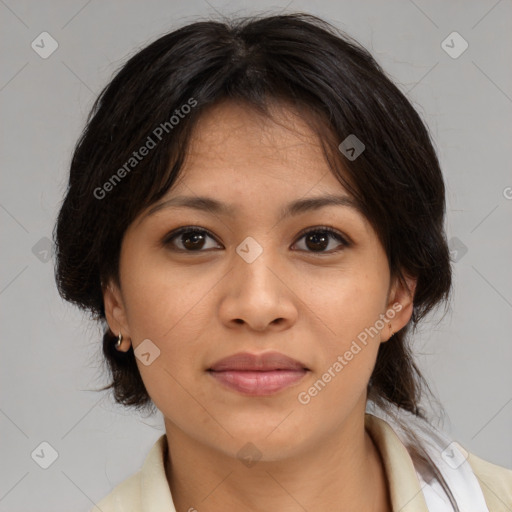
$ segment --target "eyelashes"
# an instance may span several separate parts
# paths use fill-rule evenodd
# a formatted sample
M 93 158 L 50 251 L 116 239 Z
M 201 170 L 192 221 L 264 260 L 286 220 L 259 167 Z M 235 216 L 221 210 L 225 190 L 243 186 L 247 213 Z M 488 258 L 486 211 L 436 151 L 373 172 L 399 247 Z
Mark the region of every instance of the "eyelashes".
M 221 245 L 210 231 L 204 228 L 197 226 L 183 226 L 168 233 L 162 241 L 163 246 L 173 251 L 184 253 L 200 253 L 223 247 L 216 247 L 215 244 Z M 352 244 L 338 231 L 328 226 L 316 226 L 318 227 L 308 228 L 300 233 L 293 245 L 295 246 L 300 241 L 305 238 L 310 242 L 323 244 L 327 240 L 327 247 L 332 245 L 330 240 L 335 239 L 338 243 L 338 247 L 334 249 L 308 250 L 308 246 L 304 244 L 306 248 L 301 251 L 313 254 L 331 254 L 338 253 Z M 205 248 L 208 244 L 207 239 L 215 241 L 211 246 Z M 184 243 L 189 244 L 192 248 L 187 249 Z M 181 243 L 182 247 L 177 247 L 177 242 Z

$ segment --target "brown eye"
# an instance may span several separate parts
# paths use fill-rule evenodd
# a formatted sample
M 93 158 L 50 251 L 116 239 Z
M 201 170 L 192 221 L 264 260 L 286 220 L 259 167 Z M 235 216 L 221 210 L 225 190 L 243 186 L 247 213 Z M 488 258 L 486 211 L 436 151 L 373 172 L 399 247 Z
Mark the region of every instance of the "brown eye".
M 337 252 L 343 248 L 348 247 L 349 244 L 341 234 L 331 228 L 324 227 L 320 228 L 316 228 L 308 231 L 301 236 L 305 241 L 305 245 L 306 249 L 302 249 L 308 252 L 319 253 L 325 252 L 330 253 Z M 336 244 L 330 250 L 326 250 L 329 246 L 332 239 L 338 240 L 338 248 L 341 244 L 342 247 L 336 249 Z
M 170 245 L 177 250 L 189 252 L 202 252 L 213 247 L 207 247 L 207 240 L 209 238 L 214 240 L 213 236 L 209 234 L 207 230 L 190 227 L 183 227 L 169 234 L 163 241 L 164 245 Z
M 173 250 L 185 252 L 204 252 L 209 249 L 222 248 L 216 241 L 215 237 L 206 230 L 192 226 L 187 226 L 178 229 L 167 235 L 163 241 L 163 245 L 168 246 Z M 310 229 L 303 233 L 299 239 L 304 239 L 306 247 L 299 249 L 307 252 L 316 253 L 336 253 L 351 244 L 339 233 L 333 229 L 328 227 L 318 227 L 320 228 Z M 216 243 L 208 245 L 208 239 L 212 240 Z M 333 239 L 339 243 L 332 243 Z

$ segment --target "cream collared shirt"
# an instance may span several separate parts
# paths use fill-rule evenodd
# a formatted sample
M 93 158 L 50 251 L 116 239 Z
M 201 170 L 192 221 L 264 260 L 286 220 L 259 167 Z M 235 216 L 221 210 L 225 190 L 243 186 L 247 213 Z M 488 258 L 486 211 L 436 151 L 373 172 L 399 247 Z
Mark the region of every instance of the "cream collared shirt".
M 115 487 L 112 492 L 100 501 L 90 512 L 176 512 L 165 472 L 164 459 L 166 451 L 166 437 L 164 433 L 155 443 L 146 458 L 141 469 L 136 473 Z M 388 482 L 393 512 L 429 512 L 417 474 L 408 451 L 391 427 L 383 420 L 370 414 L 365 415 L 365 426 L 381 453 Z M 512 512 L 512 471 L 485 461 L 470 453 L 467 459 L 478 481 L 488 508 L 489 512 Z M 461 512 L 482 512 L 476 510 Z

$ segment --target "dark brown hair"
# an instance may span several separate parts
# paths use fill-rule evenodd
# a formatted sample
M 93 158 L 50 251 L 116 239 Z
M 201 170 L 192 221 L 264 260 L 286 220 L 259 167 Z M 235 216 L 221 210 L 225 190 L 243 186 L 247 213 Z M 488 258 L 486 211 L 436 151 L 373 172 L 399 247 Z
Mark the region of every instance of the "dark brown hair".
M 291 14 L 217 21 L 198 21 L 166 34 L 130 57 L 96 99 L 72 158 L 67 192 L 54 231 L 56 250 L 56 276 L 59 292 L 66 299 L 89 311 L 104 324 L 103 352 L 112 377 L 110 386 L 118 403 L 139 408 L 152 405 L 137 368 L 132 348 L 125 354 L 114 349 L 115 336 L 106 326 L 102 288 L 110 278 L 119 283 L 118 266 L 121 243 L 125 230 L 141 211 L 161 198 L 177 180 L 196 121 L 205 109 L 224 100 L 240 101 L 268 116 L 270 103 L 289 104 L 308 120 L 323 142 L 325 154 L 335 176 L 363 206 L 365 215 L 378 234 L 388 258 L 391 275 L 403 281 L 405 274 L 417 278 L 412 321 L 379 349 L 376 366 L 368 386 L 369 397 L 382 403 L 390 402 L 423 418 L 419 404 L 422 390 L 428 388 L 410 353 L 407 332 L 438 304 L 450 298 L 451 268 L 444 230 L 445 190 L 441 169 L 427 129 L 414 107 L 362 46 L 326 22 L 309 14 Z M 351 134 L 365 144 L 365 150 L 355 159 L 347 158 L 337 147 Z M 134 153 L 149 139 L 157 143 L 144 158 L 127 165 Z

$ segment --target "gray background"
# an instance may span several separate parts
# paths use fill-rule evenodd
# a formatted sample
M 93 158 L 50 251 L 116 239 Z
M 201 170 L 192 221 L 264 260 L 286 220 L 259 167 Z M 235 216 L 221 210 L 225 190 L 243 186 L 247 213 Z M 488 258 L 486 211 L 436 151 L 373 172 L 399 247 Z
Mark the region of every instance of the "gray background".
M 152 444 L 164 431 L 161 415 L 147 418 L 113 404 L 107 395 L 90 391 L 106 383 L 102 374 L 99 329 L 77 310 L 60 299 L 55 289 L 48 242 L 66 183 L 66 175 L 72 151 L 95 96 L 129 54 L 180 24 L 211 16 L 301 10 L 320 15 L 355 37 L 368 48 L 411 100 L 430 127 L 446 177 L 448 208 L 446 229 L 453 249 L 455 289 L 452 311 L 440 322 L 430 322 L 419 333 L 415 347 L 420 364 L 448 414 L 442 428 L 469 450 L 494 463 L 512 467 L 512 346 L 510 333 L 512 329 L 512 240 L 511 236 L 512 176 L 509 157 L 512 131 L 512 1 L 442 1 L 410 0 L 257 2 L 258 12 L 249 2 L 201 0 L 175 1 L 53 1 L 49 2 L 1 0 L 2 70 L 0 97 L 2 112 L 0 218 L 2 245 L 0 289 L 2 356 L 0 362 L 0 446 L 1 450 L 0 511 L 86 511 L 117 484 L 138 470 Z M 50 33 L 60 46 L 51 56 L 43 60 L 30 45 L 44 30 Z M 58 459 L 47 469 L 42 469 L 30 455 L 45 440 L 58 452 Z M 451 58 L 440 45 L 455 30 L 470 44 L 459 58 Z

